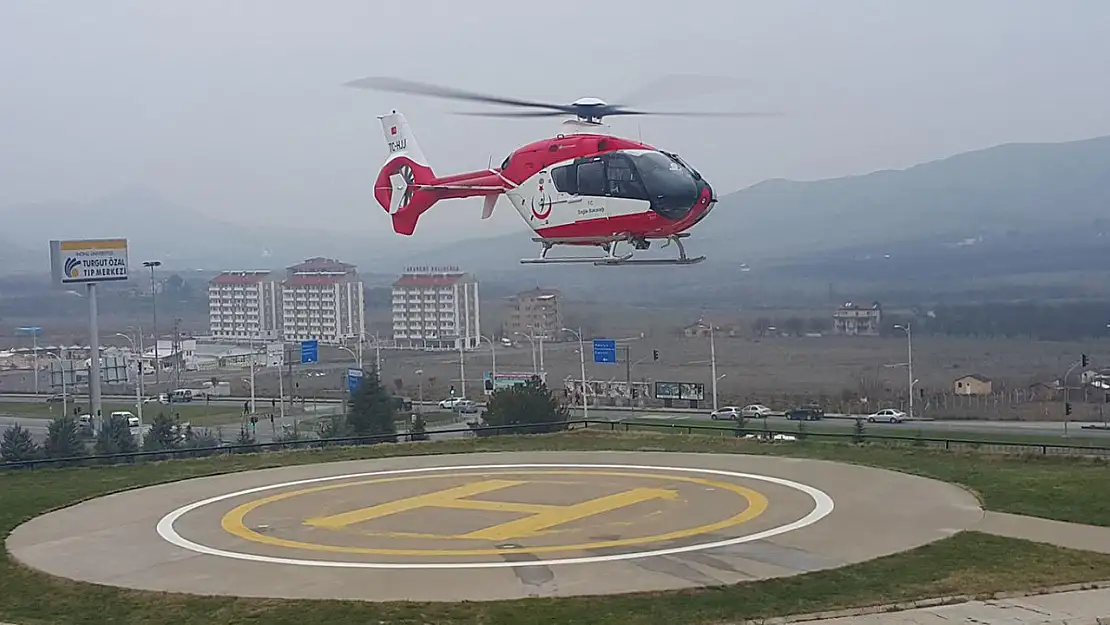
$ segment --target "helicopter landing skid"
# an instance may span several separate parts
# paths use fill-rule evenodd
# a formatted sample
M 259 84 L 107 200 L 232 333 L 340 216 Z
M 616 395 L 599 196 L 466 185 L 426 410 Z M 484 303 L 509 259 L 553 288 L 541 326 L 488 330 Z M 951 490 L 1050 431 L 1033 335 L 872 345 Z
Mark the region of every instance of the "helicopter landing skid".
M 543 246 L 539 258 L 521 259 L 521 264 L 592 264 L 596 266 L 641 265 L 683 265 L 696 264 L 706 260 L 705 256 L 691 257 L 687 255 L 681 239 L 688 237 L 689 233 L 681 233 L 666 237 L 662 248 L 668 247 L 673 241 L 678 249 L 678 258 L 664 259 L 634 259 L 634 250 L 618 255 L 617 244 L 623 242 L 631 244 L 635 250 L 647 249 L 649 242 L 646 238 L 628 236 L 579 238 L 532 238 Z M 606 253 L 601 256 L 577 256 L 548 258 L 547 253 L 557 245 L 590 245 L 602 248 Z

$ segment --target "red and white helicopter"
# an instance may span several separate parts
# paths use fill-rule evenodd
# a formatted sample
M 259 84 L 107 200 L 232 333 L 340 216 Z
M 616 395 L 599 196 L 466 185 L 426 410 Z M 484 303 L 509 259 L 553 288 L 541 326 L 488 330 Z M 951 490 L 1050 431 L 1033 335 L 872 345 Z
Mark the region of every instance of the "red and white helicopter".
M 586 97 L 569 104 L 553 104 L 493 96 L 392 78 L 370 78 L 349 82 L 347 86 L 535 109 L 502 113 L 466 113 L 472 115 L 520 118 L 574 116 L 563 122 L 556 136 L 517 148 L 499 167 L 440 177 L 432 171 L 404 116 L 396 111 L 380 117 L 389 155 L 376 180 L 374 194 L 379 204 L 391 215 L 395 232 L 411 236 L 421 215 L 439 200 L 484 197 L 482 219 L 489 219 L 500 197 L 505 196 L 537 235 L 533 240 L 543 245 L 539 258 L 522 259 L 521 263 L 592 263 L 598 266 L 634 264 L 681 265 L 702 262 L 705 256 L 688 257 L 682 243 L 690 228 L 708 216 L 717 199 L 712 188 L 697 171 L 678 156 L 643 143 L 609 134 L 601 120 L 606 117 L 622 115 L 677 115 L 740 117 L 764 115 L 759 113 L 665 113 L 636 110 Z M 647 250 L 654 239 L 677 244 L 678 258 L 632 259 L 635 250 Z M 548 252 L 557 245 L 601 247 L 605 255 L 548 257 Z M 625 242 L 631 249 L 618 255 L 617 245 Z

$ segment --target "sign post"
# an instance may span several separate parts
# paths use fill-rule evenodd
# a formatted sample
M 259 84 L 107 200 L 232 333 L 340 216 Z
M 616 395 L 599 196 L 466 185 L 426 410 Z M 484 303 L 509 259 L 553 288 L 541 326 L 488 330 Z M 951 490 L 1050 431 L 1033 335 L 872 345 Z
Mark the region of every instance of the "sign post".
M 306 364 L 318 362 L 318 340 L 306 340 L 301 342 L 300 346 L 301 350 L 300 364 Z
M 361 383 L 364 376 L 363 370 L 355 368 L 349 368 L 347 371 L 347 386 L 348 394 L 352 396 Z
M 86 284 L 89 304 L 90 360 L 89 382 L 91 411 L 96 431 L 102 428 L 101 369 L 96 288 L 98 283 L 129 280 L 127 239 L 114 239 L 66 240 L 50 240 L 51 271 L 54 282 L 59 285 Z
M 594 339 L 593 343 L 594 363 L 617 363 L 617 358 L 616 341 L 613 339 Z

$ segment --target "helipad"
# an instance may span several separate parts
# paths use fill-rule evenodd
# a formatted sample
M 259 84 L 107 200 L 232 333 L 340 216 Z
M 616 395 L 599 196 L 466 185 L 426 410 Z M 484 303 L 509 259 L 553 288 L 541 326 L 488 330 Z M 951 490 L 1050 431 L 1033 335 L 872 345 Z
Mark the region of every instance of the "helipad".
M 566 452 L 481 454 L 398 458 L 282 468 L 190 480 L 111 495 L 34 519 L 13 532 L 7 548 L 24 563 L 56 575 L 119 586 L 203 594 L 383 600 L 480 600 L 530 596 L 612 593 L 723 584 L 840 566 L 911 548 L 977 524 L 982 514 L 975 499 L 958 487 L 898 473 L 818 461 L 748 456 L 657 453 Z

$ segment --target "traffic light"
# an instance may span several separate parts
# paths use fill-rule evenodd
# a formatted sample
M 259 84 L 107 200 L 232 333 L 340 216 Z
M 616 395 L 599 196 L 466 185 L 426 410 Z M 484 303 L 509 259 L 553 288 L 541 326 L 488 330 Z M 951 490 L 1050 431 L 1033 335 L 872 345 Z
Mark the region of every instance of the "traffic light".
M 1072 404 L 1069 402 L 1065 404 L 1065 415 L 1071 415 L 1072 413 Z
M 653 360 L 658 361 L 659 357 L 659 352 L 656 348 L 654 351 L 653 349 Z
M 1082 354 L 1081 357 L 1081 366 L 1085 368 L 1086 367 L 1087 367 L 1089 362 L 1088 357 L 1086 354 Z

